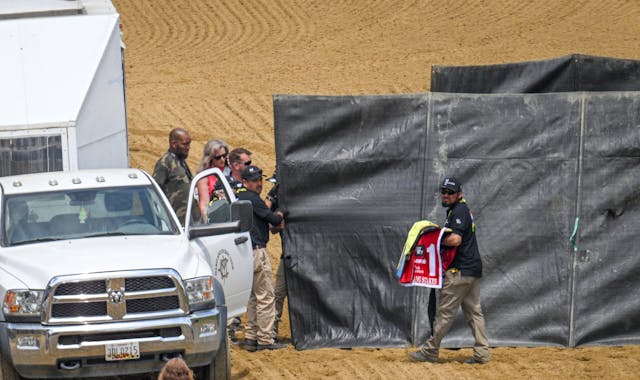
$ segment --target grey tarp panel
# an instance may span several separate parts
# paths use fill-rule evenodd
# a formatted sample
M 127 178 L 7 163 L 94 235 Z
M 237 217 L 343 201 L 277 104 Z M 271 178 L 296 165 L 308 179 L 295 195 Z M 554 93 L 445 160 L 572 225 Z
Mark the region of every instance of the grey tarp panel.
M 279 196 L 280 202 L 289 214 L 283 235 L 292 337 L 297 348 L 333 346 L 399 346 L 410 340 L 411 302 L 412 289 L 393 286 L 399 241 L 403 239 L 414 220 L 420 219 L 420 206 L 424 141 L 423 132 L 426 126 L 426 96 L 422 94 L 390 97 L 275 97 L 274 112 L 276 121 L 277 171 L 281 183 Z
M 470 66 L 433 66 L 431 72 L 431 83 L 430 90 L 436 92 L 475 93 L 540 93 L 563 92 L 592 91 L 640 91 L 640 61 L 576 54 L 547 60 L 522 62 L 496 65 Z
M 640 303 L 637 298 L 640 293 L 640 255 L 637 250 L 640 244 L 640 92 L 601 95 L 591 94 L 585 101 L 585 133 L 582 184 L 582 200 L 580 209 L 581 231 L 576 263 L 575 310 L 575 345 L 592 344 L 640 344 Z
M 575 216 L 576 167 L 579 141 L 580 101 L 576 96 L 558 95 L 458 95 L 432 93 L 431 120 L 428 136 L 426 188 L 431 190 L 425 204 L 427 220 L 442 220 L 445 215 L 438 196 L 432 195 L 443 177 L 451 173 L 463 181 L 463 191 L 476 221 L 478 242 L 484 266 L 481 295 L 491 344 L 498 345 L 568 344 L 570 258 L 568 241 Z M 462 314 L 443 342 L 444 346 L 472 346 L 473 340 Z M 420 321 L 424 329 L 418 336 L 418 342 L 426 341 L 430 333 L 427 322 Z
M 638 199 L 638 93 L 589 94 L 481 95 L 431 93 L 423 95 L 340 97 L 275 96 L 274 103 L 277 167 L 282 183 L 279 195 L 282 206 L 290 212 L 283 240 L 293 342 L 297 348 L 360 346 L 397 346 L 422 343 L 429 334 L 426 316 L 428 290 L 402 288 L 393 275 L 406 233 L 413 222 L 422 218 L 442 223 L 445 210 L 438 205 L 437 186 L 444 174 L 462 177 L 464 192 L 476 219 L 478 238 L 485 268 L 482 296 L 490 344 L 507 346 L 611 344 L 638 342 L 638 306 L 634 301 L 639 283 L 637 258 L 631 247 L 640 246 Z M 474 342 L 461 316 L 443 342 L 444 347 L 468 346 Z M 569 241 L 579 209 L 581 219 L 575 254 Z M 598 192 L 603 183 L 610 191 Z M 622 191 L 627 186 L 633 194 Z

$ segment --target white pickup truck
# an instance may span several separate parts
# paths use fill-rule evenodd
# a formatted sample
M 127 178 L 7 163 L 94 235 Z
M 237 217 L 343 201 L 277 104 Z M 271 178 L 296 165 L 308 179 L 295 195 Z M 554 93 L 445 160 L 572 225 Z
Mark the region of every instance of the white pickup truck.
M 252 223 L 252 208 L 250 203 L 237 200 L 219 169 L 209 169 L 193 179 L 189 204 L 196 202 L 195 182 L 212 174 L 223 185 L 211 206 L 206 224 L 188 214 L 186 225 L 182 227 L 164 194 L 148 174 L 138 169 L 103 169 L 0 177 L 0 295 L 2 302 L 0 313 L 0 380 L 27 378 L 79 378 L 139 374 L 158 371 L 169 357 L 182 356 L 198 373 L 198 379 L 230 379 L 230 356 L 226 331 L 226 320 L 245 311 L 251 288 L 253 264 L 250 233 Z

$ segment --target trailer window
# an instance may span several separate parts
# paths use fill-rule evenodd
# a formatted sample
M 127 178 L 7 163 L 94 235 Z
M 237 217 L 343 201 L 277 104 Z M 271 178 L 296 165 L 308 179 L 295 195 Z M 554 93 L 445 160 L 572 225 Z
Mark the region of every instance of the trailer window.
M 55 171 L 63 171 L 62 138 L 58 135 L 51 135 L 49 136 L 21 137 L 22 138 L 0 138 L 0 176 L 24 174 Z

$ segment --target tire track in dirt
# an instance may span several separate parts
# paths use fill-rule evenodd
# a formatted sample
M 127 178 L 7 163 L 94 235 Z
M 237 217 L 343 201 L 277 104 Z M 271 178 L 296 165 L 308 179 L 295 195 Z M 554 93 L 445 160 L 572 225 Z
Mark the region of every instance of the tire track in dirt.
M 307 11 L 299 2 L 284 4 L 283 0 L 275 0 L 270 3 L 271 4 L 278 9 L 274 11 L 277 21 L 282 14 L 282 20 L 289 20 L 289 22 L 280 22 L 281 33 L 281 41 L 286 41 L 288 44 L 293 45 L 304 40 L 308 36 L 314 33 L 313 25 L 310 21 L 311 16 Z
M 161 16 L 163 19 L 167 20 L 169 27 L 169 31 L 160 42 L 163 45 L 172 50 L 178 51 L 186 55 L 193 55 L 191 49 L 196 49 L 204 39 L 205 33 L 201 33 L 200 30 L 207 29 L 210 24 L 205 16 L 208 14 L 201 9 L 185 9 L 185 7 L 193 7 L 195 4 L 191 2 L 177 2 L 168 2 Z
M 372 26 L 390 24 L 395 20 L 403 18 L 408 14 L 412 13 L 417 7 L 418 2 L 414 1 L 382 1 L 378 2 L 357 2 L 349 3 L 349 8 L 344 12 L 350 12 L 361 15 L 358 22 L 359 27 L 364 28 L 371 28 Z
M 273 161 L 266 159 L 272 156 L 273 146 L 273 134 L 268 132 L 273 129 L 268 127 L 266 119 L 266 115 L 260 116 L 258 109 L 253 104 L 253 102 L 244 100 L 245 98 L 224 101 L 217 109 L 219 118 L 222 118 L 230 133 L 236 146 L 243 146 L 253 152 L 259 160 L 257 163 L 265 163 Z M 242 142 L 234 132 L 239 130 L 250 131 L 250 140 Z M 268 170 L 264 166 L 263 170 Z
M 138 17 L 146 17 L 150 19 L 151 31 L 147 45 L 147 49 L 155 53 L 146 57 L 152 59 L 156 62 L 167 61 L 167 54 L 158 54 L 158 52 L 168 49 L 164 46 L 165 42 L 169 40 L 171 35 L 172 29 L 174 28 L 172 20 L 167 20 L 166 17 L 165 5 L 155 4 L 149 1 L 148 5 Z
M 254 2 L 236 2 L 233 1 L 224 3 L 219 14 L 219 19 L 224 25 L 228 26 L 228 38 L 224 40 L 220 40 L 216 46 L 219 53 L 233 52 L 233 54 L 241 54 L 252 50 L 263 43 L 270 35 L 271 30 L 267 27 L 270 23 L 268 18 L 269 12 L 265 16 L 264 12 L 256 11 Z
M 294 45 L 309 34 L 309 18 L 304 9 L 294 2 L 285 5 L 280 1 L 270 1 L 254 1 L 247 3 L 239 3 L 233 2 L 231 6 L 227 7 L 228 11 L 241 21 L 239 27 L 244 31 L 242 40 L 238 40 L 241 46 L 236 48 L 236 53 L 251 52 L 257 48 L 263 46 L 267 40 L 269 46 L 278 47 L 283 44 Z M 246 19 L 240 15 L 247 15 Z M 252 43 L 245 43 L 246 39 Z
M 131 6 L 135 8 L 136 16 L 134 20 L 125 19 L 125 41 L 128 37 L 126 33 L 130 24 L 136 25 L 141 24 L 144 28 L 138 27 L 144 36 L 143 43 L 136 46 L 136 54 L 146 60 L 150 60 L 155 65 L 171 65 L 174 61 L 175 55 L 182 56 L 192 53 L 192 49 L 197 47 L 198 42 L 203 40 L 207 34 L 209 22 L 202 22 L 203 13 L 190 9 L 193 3 L 167 2 L 134 2 Z M 157 54 L 161 50 L 164 54 Z
M 224 39 L 219 38 L 211 48 L 215 48 L 217 53 L 221 55 L 228 54 L 238 54 L 238 48 L 243 48 L 242 44 L 245 39 L 247 25 L 243 21 L 241 16 L 234 10 L 237 6 L 235 3 L 230 6 L 225 2 L 222 6 L 217 9 L 217 16 L 214 20 L 220 23 Z
M 130 48 L 137 53 L 142 53 L 148 51 L 155 52 L 154 46 L 150 44 L 141 42 L 152 41 L 156 39 L 155 30 L 153 23 L 154 18 L 148 16 L 146 12 L 147 7 L 147 3 L 140 1 L 135 1 L 128 4 L 124 13 L 122 8 L 116 3 L 117 8 L 120 12 L 120 20 L 122 25 L 123 37 L 127 46 L 127 51 Z
M 273 143 L 274 137 L 273 120 L 271 117 L 271 110 L 264 105 L 260 103 L 260 98 L 254 97 L 243 97 L 238 99 L 237 104 L 233 111 L 236 117 L 246 123 L 255 134 L 256 138 L 254 141 L 259 143 L 254 148 L 263 153 L 270 152 L 274 149 Z M 264 160 L 267 156 L 263 155 Z
M 253 37 L 249 37 L 254 40 L 253 46 L 246 46 L 241 52 L 252 51 L 257 46 L 263 45 L 265 41 L 269 40 L 269 44 L 279 45 L 282 41 L 282 37 L 286 38 L 286 32 L 292 31 L 286 28 L 290 24 L 280 15 L 275 13 L 275 9 L 266 5 L 260 1 L 253 1 L 251 5 L 238 10 L 239 13 L 244 13 L 250 17 L 250 25 L 253 25 Z

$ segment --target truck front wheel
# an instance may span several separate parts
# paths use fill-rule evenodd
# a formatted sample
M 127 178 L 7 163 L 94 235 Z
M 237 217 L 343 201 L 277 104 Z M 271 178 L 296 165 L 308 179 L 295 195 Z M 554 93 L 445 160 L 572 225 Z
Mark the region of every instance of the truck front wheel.
M 213 362 L 209 365 L 200 369 L 200 375 L 196 377 L 199 379 L 212 380 L 231 380 L 231 366 L 230 355 L 229 340 L 225 333 L 224 339 Z M 4 380 L 1 377 L 0 380 Z
M 21 379 L 17 372 L 13 366 L 6 358 L 0 350 L 0 380 L 17 380 Z

